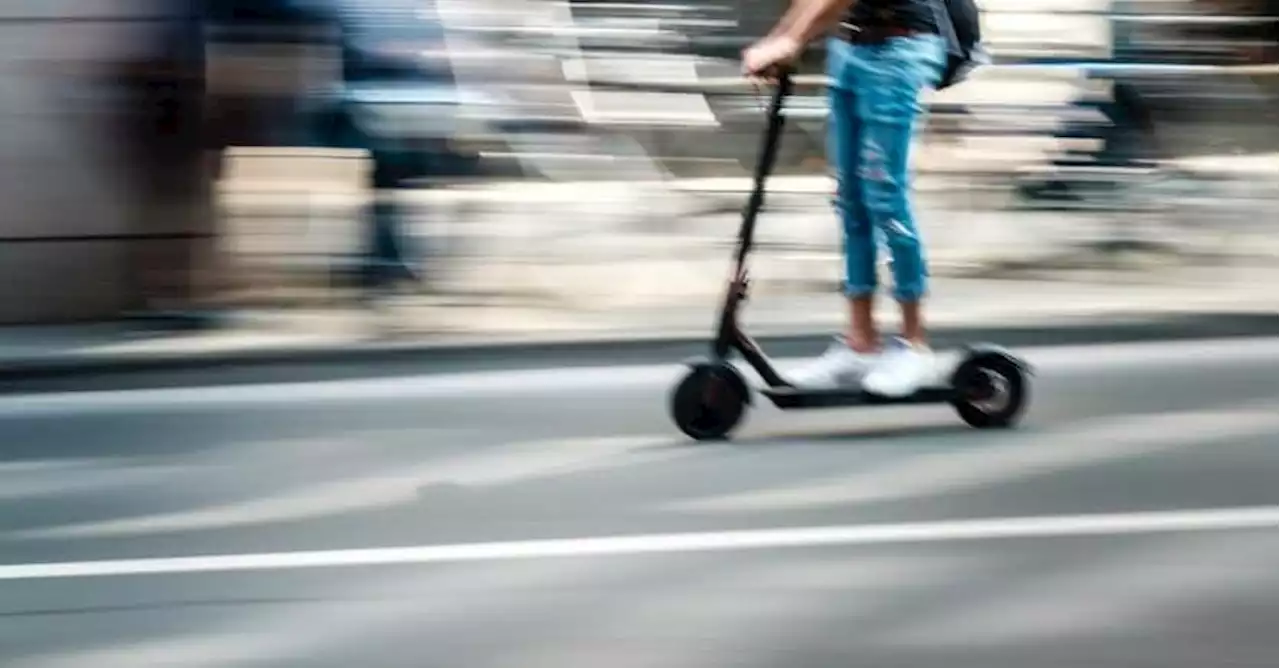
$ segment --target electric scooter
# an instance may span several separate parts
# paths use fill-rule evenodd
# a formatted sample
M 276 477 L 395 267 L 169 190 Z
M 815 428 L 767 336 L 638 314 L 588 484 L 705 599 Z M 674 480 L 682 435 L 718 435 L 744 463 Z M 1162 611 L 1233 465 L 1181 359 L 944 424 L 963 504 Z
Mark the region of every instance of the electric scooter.
M 739 308 L 748 296 L 747 258 L 751 250 L 755 226 L 765 198 L 765 183 L 773 167 L 784 124 L 784 105 L 793 88 L 793 79 L 787 73 L 780 76 L 769 105 L 763 144 L 754 173 L 754 186 L 744 210 L 731 275 L 710 357 L 687 360 L 688 371 L 669 397 L 671 414 L 678 429 L 695 440 L 725 439 L 740 422 L 752 400 L 751 390 L 737 367 L 730 362 L 730 354 L 736 351 L 766 384 L 759 391 L 780 409 L 794 409 L 913 404 L 951 404 L 965 423 L 976 428 L 1000 428 L 1015 425 L 1027 401 L 1029 366 L 999 346 L 988 344 L 966 345 L 961 351 L 961 359 L 945 385 L 926 387 L 907 397 L 893 398 L 878 396 L 858 388 L 820 389 L 798 387 L 780 375 L 757 343 L 742 329 L 738 317 Z

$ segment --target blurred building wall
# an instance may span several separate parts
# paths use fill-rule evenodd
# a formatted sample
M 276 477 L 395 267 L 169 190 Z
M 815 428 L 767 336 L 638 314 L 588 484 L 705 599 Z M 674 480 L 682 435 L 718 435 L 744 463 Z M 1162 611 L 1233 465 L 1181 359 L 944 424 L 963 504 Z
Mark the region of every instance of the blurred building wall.
M 179 0 L 13 0 L 0 4 L 0 174 L 0 323 L 24 323 L 106 318 L 143 305 L 148 272 L 164 271 L 158 260 L 177 269 L 160 279 L 170 292 L 189 293 L 191 237 L 207 236 L 213 201 L 199 184 L 208 182 L 187 146 L 154 130 L 155 106 L 139 105 L 137 90 L 121 84 L 121 71 L 128 65 L 164 62 L 159 29 L 182 8 Z

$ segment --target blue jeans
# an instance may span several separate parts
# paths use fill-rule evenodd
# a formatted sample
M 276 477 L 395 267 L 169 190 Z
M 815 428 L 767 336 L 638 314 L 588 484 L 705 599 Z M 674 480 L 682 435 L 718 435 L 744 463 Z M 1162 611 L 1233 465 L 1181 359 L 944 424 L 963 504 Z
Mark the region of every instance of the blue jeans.
M 876 291 L 877 234 L 883 239 L 891 254 L 895 299 L 901 302 L 917 302 L 926 292 L 927 267 L 924 252 L 910 203 L 909 152 L 915 123 L 921 112 L 920 93 L 937 84 L 944 70 L 946 48 L 944 40 L 936 36 L 895 37 L 876 45 L 856 45 L 834 38 L 828 44 L 829 105 L 828 159 L 837 177 L 836 205 L 843 224 L 846 261 L 845 292 L 850 297 L 869 297 Z

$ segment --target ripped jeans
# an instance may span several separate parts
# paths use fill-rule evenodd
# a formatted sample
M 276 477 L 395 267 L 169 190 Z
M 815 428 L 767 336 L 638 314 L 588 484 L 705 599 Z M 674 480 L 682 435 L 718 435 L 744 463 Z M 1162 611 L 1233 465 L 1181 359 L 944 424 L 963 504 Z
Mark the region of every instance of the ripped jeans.
M 938 84 L 944 68 L 946 49 L 944 39 L 931 35 L 892 38 L 879 45 L 855 45 L 840 39 L 829 40 L 828 51 L 829 104 L 828 159 L 837 178 L 836 205 L 843 225 L 846 262 L 845 291 L 848 297 L 868 297 L 876 291 L 878 234 L 891 253 L 895 300 L 902 302 L 916 302 L 925 294 L 928 274 L 924 250 L 910 204 L 909 154 L 914 125 L 922 110 L 920 95 L 925 88 Z

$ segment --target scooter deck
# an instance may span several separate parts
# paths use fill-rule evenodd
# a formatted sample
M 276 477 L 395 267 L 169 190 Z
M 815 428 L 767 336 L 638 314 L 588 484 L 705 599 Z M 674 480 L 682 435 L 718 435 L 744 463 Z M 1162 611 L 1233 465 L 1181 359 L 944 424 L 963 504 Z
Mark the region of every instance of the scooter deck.
M 796 387 L 786 388 L 766 388 L 759 391 L 778 407 L 784 409 L 827 408 L 831 407 L 901 405 L 946 403 L 952 401 L 955 396 L 955 390 L 949 387 L 927 387 L 905 397 L 895 398 L 885 397 L 869 393 L 861 389 L 808 389 Z

